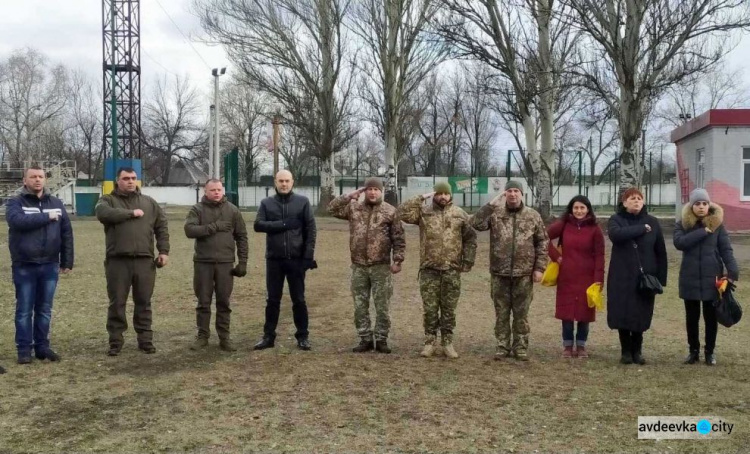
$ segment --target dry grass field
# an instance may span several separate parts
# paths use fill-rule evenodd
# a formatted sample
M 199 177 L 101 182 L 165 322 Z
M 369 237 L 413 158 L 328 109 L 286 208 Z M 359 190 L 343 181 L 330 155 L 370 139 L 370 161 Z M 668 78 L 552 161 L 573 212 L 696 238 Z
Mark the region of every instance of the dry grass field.
M 750 452 L 750 319 L 731 329 L 720 328 L 716 367 L 681 365 L 686 349 L 683 306 L 676 293 L 678 254 L 670 245 L 670 278 L 666 294 L 658 298 L 654 325 L 645 337 L 646 366 L 620 366 L 617 334 L 607 328 L 605 312 L 591 328 L 589 361 L 560 359 L 560 324 L 554 317 L 554 289 L 537 287 L 531 314 L 531 362 L 493 361 L 494 314 L 489 294 L 487 233 L 481 234 L 476 268 L 464 278 L 457 323 L 456 346 L 460 359 L 421 358 L 421 302 L 417 286 L 418 240 L 415 229 L 408 230 L 405 270 L 395 278 L 396 288 L 391 310 L 393 355 L 350 353 L 356 341 L 349 288 L 348 232 L 344 223 L 329 219 L 319 219 L 318 269 L 308 274 L 307 287 L 313 352 L 299 352 L 295 347 L 289 299 L 285 295 L 277 348 L 257 353 L 250 347 L 261 336 L 264 308 L 264 236 L 252 233 L 249 276 L 236 282 L 233 302 L 232 334 L 240 349 L 233 355 L 219 351 L 215 335 L 208 350 L 194 353 L 187 348 L 194 335 L 194 298 L 192 294 L 192 245 L 182 234 L 182 212 L 171 214 L 171 265 L 159 271 L 153 303 L 156 355 L 144 355 L 137 350 L 131 327 L 121 357 L 107 358 L 106 312 L 107 302 L 103 269 L 103 232 L 99 223 L 87 219 L 74 221 L 77 254 L 75 272 L 60 279 L 54 310 L 52 344 L 63 357 L 61 364 L 36 361 L 24 368 L 15 364 L 13 313 L 14 301 L 5 227 L 0 234 L 0 361 L 9 371 L 0 378 L 0 452 L 269 452 Z M 714 441 L 638 441 L 636 424 L 638 415 L 716 415 L 735 424 L 733 435 Z M 750 275 L 748 246 L 737 246 L 744 276 Z M 740 285 L 739 300 L 747 302 L 750 292 Z

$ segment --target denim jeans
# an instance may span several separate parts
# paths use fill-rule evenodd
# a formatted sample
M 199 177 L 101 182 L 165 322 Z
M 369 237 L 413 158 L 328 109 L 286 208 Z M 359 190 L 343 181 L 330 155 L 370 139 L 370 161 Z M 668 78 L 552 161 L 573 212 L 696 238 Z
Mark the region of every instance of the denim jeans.
M 562 321 L 562 329 L 563 345 L 566 347 L 574 345 L 574 321 Z M 589 322 L 577 322 L 577 331 L 575 335 L 575 344 L 578 346 L 585 346 L 589 331 Z
M 16 334 L 15 339 L 19 355 L 31 353 L 32 346 L 37 353 L 49 350 L 49 335 L 53 300 L 59 275 L 59 263 L 46 263 L 44 264 L 13 264 L 12 269 L 13 280 L 16 292 L 16 307 L 15 320 Z

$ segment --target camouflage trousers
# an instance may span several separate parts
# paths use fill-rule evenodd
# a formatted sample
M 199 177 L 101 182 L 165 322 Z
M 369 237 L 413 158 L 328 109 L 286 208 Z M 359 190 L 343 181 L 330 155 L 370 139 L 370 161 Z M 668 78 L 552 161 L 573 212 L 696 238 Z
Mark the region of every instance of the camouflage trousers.
M 442 346 L 453 342 L 453 333 L 456 323 L 456 318 L 455 314 L 461 290 L 461 279 L 460 272 L 456 270 L 449 270 L 443 271 L 428 269 L 422 269 L 419 276 L 420 290 L 423 302 L 425 340 L 425 344 L 432 343 L 437 339 L 438 329 L 440 330 Z
M 526 351 L 528 347 L 528 337 L 530 330 L 528 319 L 528 314 L 533 295 L 533 281 L 531 276 L 513 277 L 491 275 L 491 292 L 496 314 L 495 333 L 498 351 L 505 353 L 513 351 Z M 511 312 L 513 317 L 511 330 Z
M 375 341 L 387 341 L 390 327 L 389 306 L 393 291 L 390 265 L 384 264 L 365 266 L 352 264 L 351 287 L 354 303 L 354 312 L 355 326 L 361 339 L 372 340 L 373 334 L 370 316 L 370 301 L 371 295 L 375 308 L 376 320 L 374 330 Z

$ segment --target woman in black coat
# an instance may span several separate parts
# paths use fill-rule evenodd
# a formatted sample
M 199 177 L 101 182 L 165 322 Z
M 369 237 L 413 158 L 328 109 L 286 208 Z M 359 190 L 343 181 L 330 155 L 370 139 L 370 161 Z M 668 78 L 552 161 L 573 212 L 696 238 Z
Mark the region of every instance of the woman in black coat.
M 630 188 L 624 192 L 621 198 L 622 205 L 616 214 L 611 217 L 608 224 L 608 235 L 613 244 L 607 282 L 607 316 L 608 326 L 612 329 L 618 329 L 622 354 L 620 362 L 624 364 L 646 364 L 642 354 L 643 333 L 650 328 L 653 315 L 655 295 L 639 292 L 638 285 L 640 276 L 639 259 L 645 273 L 654 276 L 665 286 L 667 279 L 667 260 L 665 243 L 661 229 L 657 219 L 647 214 L 642 193 L 635 188 Z
M 725 266 L 730 281 L 738 280 L 739 272 L 733 253 L 728 234 L 723 224 L 723 210 L 719 205 L 711 203 L 707 191 L 703 189 L 696 189 L 691 192 L 689 202 L 683 208 L 681 220 L 676 222 L 674 234 L 674 246 L 683 253 L 679 279 L 679 297 L 684 299 L 686 315 L 686 326 L 689 348 L 689 354 L 684 364 L 696 364 L 699 360 L 699 325 L 702 303 L 705 326 L 705 362 L 709 365 L 716 365 L 714 350 L 717 335 L 718 325 L 713 304 L 719 297 L 715 280 L 723 275 Z

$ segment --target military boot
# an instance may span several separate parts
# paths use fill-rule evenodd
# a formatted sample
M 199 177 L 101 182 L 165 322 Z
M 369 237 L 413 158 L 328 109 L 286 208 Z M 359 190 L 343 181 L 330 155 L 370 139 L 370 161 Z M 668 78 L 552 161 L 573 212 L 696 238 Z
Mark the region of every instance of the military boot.
M 190 347 L 191 350 L 200 350 L 207 347 L 208 345 L 208 339 L 204 337 L 200 336 L 197 336 L 194 340 Z
M 422 351 L 420 355 L 424 357 L 430 357 L 434 355 L 435 351 L 435 345 L 434 341 L 425 344 Z
M 459 356 L 454 348 L 452 343 L 448 343 L 443 346 L 443 351 L 445 356 L 450 359 L 457 359 Z
M 227 338 L 222 338 L 221 337 L 219 346 L 221 350 L 228 352 L 234 352 L 238 350 L 230 338 L 226 337 Z
M 351 350 L 355 353 L 363 353 L 374 350 L 375 346 L 372 338 L 361 338 L 361 339 L 358 345 Z
M 393 351 L 392 350 L 388 345 L 386 340 L 380 340 L 376 342 L 376 345 L 375 350 L 380 353 L 389 354 Z

